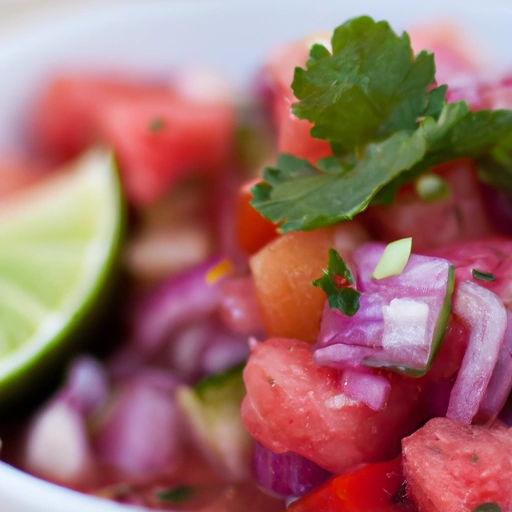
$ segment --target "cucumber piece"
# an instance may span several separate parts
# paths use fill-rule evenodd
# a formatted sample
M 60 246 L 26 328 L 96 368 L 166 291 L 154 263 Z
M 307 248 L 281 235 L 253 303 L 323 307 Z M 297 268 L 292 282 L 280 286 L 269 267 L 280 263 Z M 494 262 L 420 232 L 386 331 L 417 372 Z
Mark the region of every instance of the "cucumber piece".
M 206 378 L 193 387 L 182 386 L 177 389 L 177 397 L 178 403 L 187 420 L 197 444 L 214 468 L 231 481 L 241 481 L 247 479 L 250 475 L 250 463 L 253 445 L 252 439 L 242 424 L 240 409 L 242 400 L 246 393 L 242 375 L 244 365 L 239 365 L 223 373 Z
M 412 244 L 412 238 L 409 237 L 389 243 L 384 250 L 380 259 L 374 269 L 371 278 L 378 280 L 392 276 L 399 275 L 403 272 L 411 254 Z

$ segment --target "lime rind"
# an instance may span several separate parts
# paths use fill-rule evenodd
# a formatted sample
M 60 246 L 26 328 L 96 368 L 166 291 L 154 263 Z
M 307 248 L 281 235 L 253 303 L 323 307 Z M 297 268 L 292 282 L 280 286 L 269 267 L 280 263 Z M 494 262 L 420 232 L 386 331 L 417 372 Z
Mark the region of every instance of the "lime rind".
M 18 249 L 25 254 L 25 260 L 20 263 L 28 269 L 32 260 L 36 268 L 41 262 L 49 264 L 50 274 L 58 275 L 62 264 L 68 261 L 68 272 L 76 255 L 76 271 L 73 281 L 69 273 L 63 272 L 63 280 L 69 286 L 66 294 L 61 287 L 56 287 L 52 303 L 51 297 L 46 297 L 46 302 L 37 297 L 29 298 L 31 294 L 30 281 L 10 284 L 18 287 L 16 310 L 23 307 L 23 300 L 31 308 L 41 307 L 44 315 L 35 322 L 31 314 L 27 320 L 27 327 L 32 323 L 36 323 L 29 338 L 16 342 L 7 353 L 0 346 L 0 398 L 8 394 L 10 387 L 30 378 L 31 369 L 36 369 L 46 360 L 52 359 L 73 336 L 100 302 L 114 269 L 123 230 L 124 208 L 120 183 L 113 156 L 105 150 L 94 150 L 87 154 L 75 164 L 73 169 L 29 191 L 19 198 L 0 207 L 0 277 L 2 273 L 2 254 L 15 254 Z M 9 329 L 0 323 L 0 344 L 3 338 L 9 347 L 12 341 L 5 339 Z M 30 254 L 31 247 L 33 256 L 31 261 Z

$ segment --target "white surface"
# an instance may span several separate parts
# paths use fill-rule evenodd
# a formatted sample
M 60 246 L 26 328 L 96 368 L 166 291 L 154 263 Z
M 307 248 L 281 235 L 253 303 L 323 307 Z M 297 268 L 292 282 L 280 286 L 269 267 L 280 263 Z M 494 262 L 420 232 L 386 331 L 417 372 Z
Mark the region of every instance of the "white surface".
M 512 6 L 503 0 L 471 1 L 430 0 L 426 2 L 412 2 L 408 0 L 308 0 L 233 0 L 228 2 L 212 0 L 145 1 L 81 9 L 71 6 L 67 14 L 46 16 L 39 24 L 10 36 L 0 35 L 0 151 L 8 149 L 21 141 L 24 115 L 29 111 L 34 96 L 48 78 L 58 70 L 85 69 L 112 72 L 120 71 L 163 76 L 170 74 L 173 69 L 192 63 L 217 67 L 242 84 L 250 78 L 275 43 L 296 38 L 316 30 L 330 28 L 349 17 L 361 14 L 369 14 L 392 21 L 396 28 L 402 28 L 421 19 L 437 19 L 448 16 L 467 26 L 476 41 L 485 41 L 488 47 L 497 49 L 496 58 L 499 63 L 512 64 L 512 53 L 508 52 L 511 35 Z M 79 495 L 27 476 L 0 463 L 0 512 L 97 512 L 120 511 L 126 508 Z

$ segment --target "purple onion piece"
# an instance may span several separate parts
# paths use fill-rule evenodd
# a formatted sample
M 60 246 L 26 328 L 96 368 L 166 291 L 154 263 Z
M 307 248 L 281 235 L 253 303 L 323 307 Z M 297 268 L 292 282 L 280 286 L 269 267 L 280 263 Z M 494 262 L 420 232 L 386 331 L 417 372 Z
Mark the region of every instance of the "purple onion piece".
M 182 419 L 176 400 L 174 391 L 179 381 L 173 376 L 161 371 L 148 369 L 120 384 L 114 394 L 108 407 L 104 411 L 103 416 L 97 419 L 93 441 L 96 456 L 98 461 L 122 474 L 126 480 L 135 483 L 146 483 L 159 476 L 171 474 L 179 466 L 181 453 L 181 437 Z
M 342 379 L 342 389 L 344 394 L 352 400 L 363 403 L 375 411 L 380 411 L 384 409 L 388 399 L 391 387 L 389 380 L 384 375 L 378 375 L 367 370 L 356 370 L 348 369 L 343 372 Z
M 500 352 L 504 341 L 507 324 L 507 314 L 504 306 L 500 299 L 492 292 L 470 281 L 463 281 L 458 285 L 453 302 L 453 311 L 466 322 L 470 329 L 469 342 L 456 380 L 452 390 L 446 416 L 451 419 L 467 424 L 471 423 L 477 414 L 484 401 L 492 375 L 498 362 Z M 485 404 L 486 414 L 492 416 L 500 412 L 492 409 L 497 404 L 491 405 L 491 399 Z M 504 387 L 509 389 L 510 378 L 497 384 L 499 389 L 492 390 L 501 395 Z
M 70 402 L 76 410 L 86 417 L 91 415 L 98 411 L 108 397 L 109 389 L 109 380 L 106 369 L 99 361 L 89 356 L 80 356 L 73 361 L 68 371 L 66 381 L 60 394 L 61 398 Z
M 367 243 L 356 250 L 354 256 L 357 266 L 357 288 L 362 292 L 359 311 L 351 318 L 325 306 L 320 333 L 314 356 L 316 363 L 343 369 L 363 366 L 384 367 L 417 375 L 425 374 L 440 343 L 446 322 L 453 280 L 453 269 L 448 261 L 440 258 L 411 254 L 403 273 L 375 281 L 371 276 L 385 248 L 385 244 Z
M 295 453 L 291 452 L 276 454 L 256 441 L 254 452 L 254 464 L 257 480 L 260 486 L 274 494 L 281 496 L 301 496 L 306 494 L 323 483 L 332 475 L 328 472 L 309 460 Z
M 22 466 L 24 470 L 40 477 L 72 488 L 85 490 L 94 484 L 96 472 L 95 462 L 89 441 L 85 420 L 81 412 L 62 396 L 59 395 L 42 407 L 40 411 L 32 418 L 27 435 L 24 441 Z
M 173 331 L 187 323 L 207 316 L 217 308 L 220 300 L 220 293 L 218 282 L 208 285 L 206 278 L 207 272 L 221 261 L 221 257 L 215 257 L 194 268 L 171 278 L 139 304 L 134 314 L 132 344 L 142 354 L 153 354 L 159 349 Z
M 225 327 L 215 319 L 209 319 L 199 323 L 188 326 L 180 331 L 169 343 L 167 349 L 167 363 L 179 376 L 188 381 L 193 381 L 208 375 L 220 373 L 246 360 L 249 354 L 249 349 L 246 337 L 234 333 Z
M 512 312 L 507 311 L 507 325 L 504 340 L 498 356 L 498 360 L 492 374 L 483 400 L 479 408 L 476 420 L 478 422 L 491 422 L 495 420 L 497 416 L 504 406 L 512 389 Z
M 221 373 L 247 360 L 249 353 L 249 346 L 245 337 L 238 336 L 228 332 L 220 332 L 206 348 L 201 357 L 201 368 L 203 375 L 211 375 Z

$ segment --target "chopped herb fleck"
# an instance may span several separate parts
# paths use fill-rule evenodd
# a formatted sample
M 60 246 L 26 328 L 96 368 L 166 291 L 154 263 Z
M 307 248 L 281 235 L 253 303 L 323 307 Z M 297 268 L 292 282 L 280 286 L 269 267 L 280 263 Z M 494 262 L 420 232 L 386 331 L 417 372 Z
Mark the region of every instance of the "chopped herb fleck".
M 480 505 L 472 511 L 475 512 L 502 512 L 502 511 L 501 507 L 497 504 L 493 502 L 488 502 Z
M 475 463 L 479 460 L 479 456 L 475 454 L 471 454 L 469 458 L 470 462 Z
M 349 268 L 337 251 L 334 249 L 329 249 L 328 269 L 323 269 L 323 276 L 312 282 L 313 286 L 321 288 L 327 296 L 329 305 L 331 309 L 337 309 L 347 316 L 352 316 L 359 310 L 359 303 L 360 293 L 352 287 L 355 283 L 354 278 Z
M 150 121 L 149 126 L 149 131 L 153 133 L 161 131 L 164 128 L 165 124 L 164 120 L 160 118 L 155 118 Z
M 486 272 L 480 271 L 476 269 L 472 269 L 472 275 L 475 279 L 483 281 L 492 282 L 494 282 L 496 279 L 495 275 L 489 272 Z
M 157 493 L 157 497 L 160 501 L 164 502 L 173 503 L 182 503 L 189 500 L 194 496 L 195 492 L 194 488 L 187 486 L 179 486 L 167 490 L 161 491 Z

